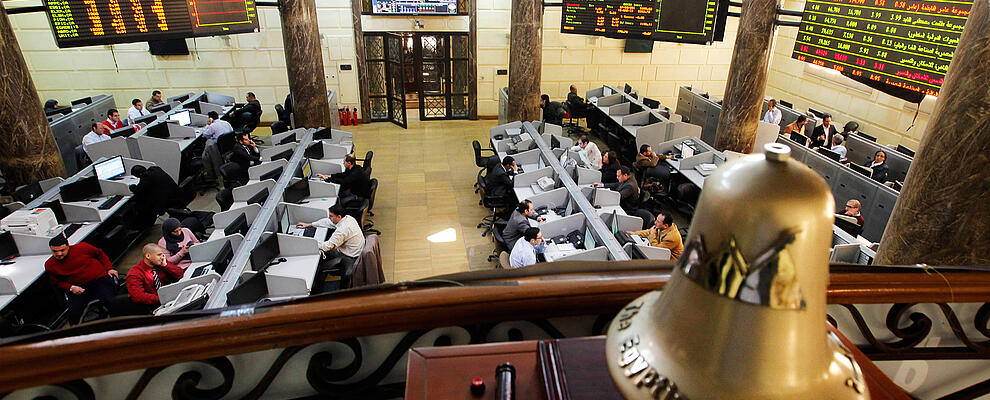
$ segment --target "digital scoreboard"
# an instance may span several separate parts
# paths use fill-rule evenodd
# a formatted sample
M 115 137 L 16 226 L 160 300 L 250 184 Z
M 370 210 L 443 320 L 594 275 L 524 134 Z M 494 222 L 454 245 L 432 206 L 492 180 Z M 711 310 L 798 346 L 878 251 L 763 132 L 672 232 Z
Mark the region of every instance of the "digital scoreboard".
M 58 47 L 63 48 L 191 37 L 223 35 L 237 33 L 257 32 L 260 28 L 254 0 L 44 0 L 44 6 Z
M 719 4 L 718 0 L 564 0 L 560 32 L 620 38 L 704 44 L 710 43 L 715 39 L 719 15 Z M 724 18 L 720 19 L 724 25 Z
M 371 14 L 376 15 L 454 15 L 458 14 L 457 0 L 372 0 L 372 10 Z
M 897 88 L 938 96 L 946 72 L 953 56 L 972 4 L 972 0 L 954 1 L 940 0 L 807 0 L 792 56 L 796 59 L 836 70 L 854 79 L 866 82 L 872 81 Z

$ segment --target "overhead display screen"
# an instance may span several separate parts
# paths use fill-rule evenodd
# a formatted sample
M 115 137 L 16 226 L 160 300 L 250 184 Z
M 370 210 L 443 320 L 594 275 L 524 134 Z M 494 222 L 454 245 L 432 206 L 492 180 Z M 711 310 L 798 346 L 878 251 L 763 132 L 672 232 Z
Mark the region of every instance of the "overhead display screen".
M 58 47 L 63 48 L 203 36 L 213 36 L 237 33 L 258 32 L 259 22 L 254 0 L 44 0 L 44 5 Z
M 564 0 L 560 32 L 620 38 L 704 44 L 714 41 L 719 8 L 718 0 L 576 0 Z
M 838 70 L 843 74 L 864 82 L 874 81 L 893 87 L 934 96 L 938 96 L 946 72 L 953 56 L 972 4 L 972 0 L 956 1 L 934 0 L 807 0 L 792 56 L 795 59 Z
M 372 0 L 372 14 L 391 15 L 455 15 L 458 13 L 457 4 L 457 0 Z

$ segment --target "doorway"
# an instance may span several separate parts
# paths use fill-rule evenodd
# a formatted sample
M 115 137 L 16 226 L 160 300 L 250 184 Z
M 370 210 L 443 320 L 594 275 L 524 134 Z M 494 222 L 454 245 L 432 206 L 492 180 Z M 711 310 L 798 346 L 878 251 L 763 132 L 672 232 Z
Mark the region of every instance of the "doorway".
M 468 32 L 403 32 L 399 33 L 367 32 L 365 36 L 368 76 L 368 91 L 371 102 L 371 121 L 391 121 L 405 127 L 405 112 L 407 108 L 418 110 L 420 120 L 470 119 L 469 106 L 472 100 L 469 94 L 470 44 Z

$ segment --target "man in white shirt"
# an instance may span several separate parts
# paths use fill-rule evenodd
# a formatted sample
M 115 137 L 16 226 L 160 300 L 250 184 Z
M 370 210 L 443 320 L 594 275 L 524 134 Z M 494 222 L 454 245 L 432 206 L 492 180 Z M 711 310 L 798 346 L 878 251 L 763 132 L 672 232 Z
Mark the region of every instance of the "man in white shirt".
M 764 122 L 771 123 L 777 125 L 779 125 L 782 118 L 782 114 L 780 110 L 776 106 L 776 101 L 772 99 L 767 103 L 768 108 L 762 120 Z
M 214 111 L 210 111 L 208 114 L 208 118 L 207 125 L 202 132 L 202 134 L 207 140 L 208 145 L 212 141 L 214 144 L 219 136 L 234 132 L 231 124 L 226 121 L 220 119 L 218 113 Z
M 841 134 L 835 134 L 832 141 L 833 145 L 830 150 L 840 155 L 840 159 L 847 159 L 847 148 L 843 145 L 842 145 L 844 138 Z
M 127 113 L 128 117 L 129 124 L 133 124 L 134 120 L 143 116 L 150 115 L 149 111 L 143 107 L 143 102 L 139 99 L 132 99 L 132 107 L 128 109 Z
M 99 123 L 93 123 L 91 132 L 84 135 L 81 141 L 83 146 L 87 146 L 91 144 L 109 140 L 112 138 L 106 133 L 106 127 Z
M 519 268 L 537 263 L 537 253 L 543 253 L 546 247 L 540 229 L 532 226 L 525 231 L 523 237 L 519 238 L 513 246 L 511 251 L 509 260 L 511 268 Z
M 596 170 L 601 168 L 602 162 L 602 153 L 596 144 L 590 141 L 587 135 L 583 135 L 578 141 L 577 145 L 572 147 L 571 150 L 584 153 L 591 164 L 591 167 Z
M 344 214 L 343 207 L 338 204 L 329 208 L 329 218 L 324 218 L 311 223 L 300 222 L 295 225 L 300 228 L 306 228 L 312 226 L 319 228 L 336 228 L 329 240 L 319 243 L 319 247 L 326 261 L 341 256 L 346 264 L 342 265 L 345 269 L 355 262 L 362 252 L 365 245 L 365 238 L 361 227 L 353 217 Z

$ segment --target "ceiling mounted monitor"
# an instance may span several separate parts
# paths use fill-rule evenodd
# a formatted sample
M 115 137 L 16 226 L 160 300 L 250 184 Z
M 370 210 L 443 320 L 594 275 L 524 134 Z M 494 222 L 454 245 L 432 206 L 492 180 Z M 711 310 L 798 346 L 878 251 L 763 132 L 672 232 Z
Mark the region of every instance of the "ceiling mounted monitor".
M 371 15 L 457 15 L 458 11 L 457 0 L 372 0 L 371 3 L 372 8 Z
M 727 0 L 704 0 L 633 0 L 629 1 L 615 0 L 580 0 L 564 2 L 561 20 L 561 32 L 618 38 L 702 44 L 708 44 L 721 38 L 724 27 L 728 4 Z

